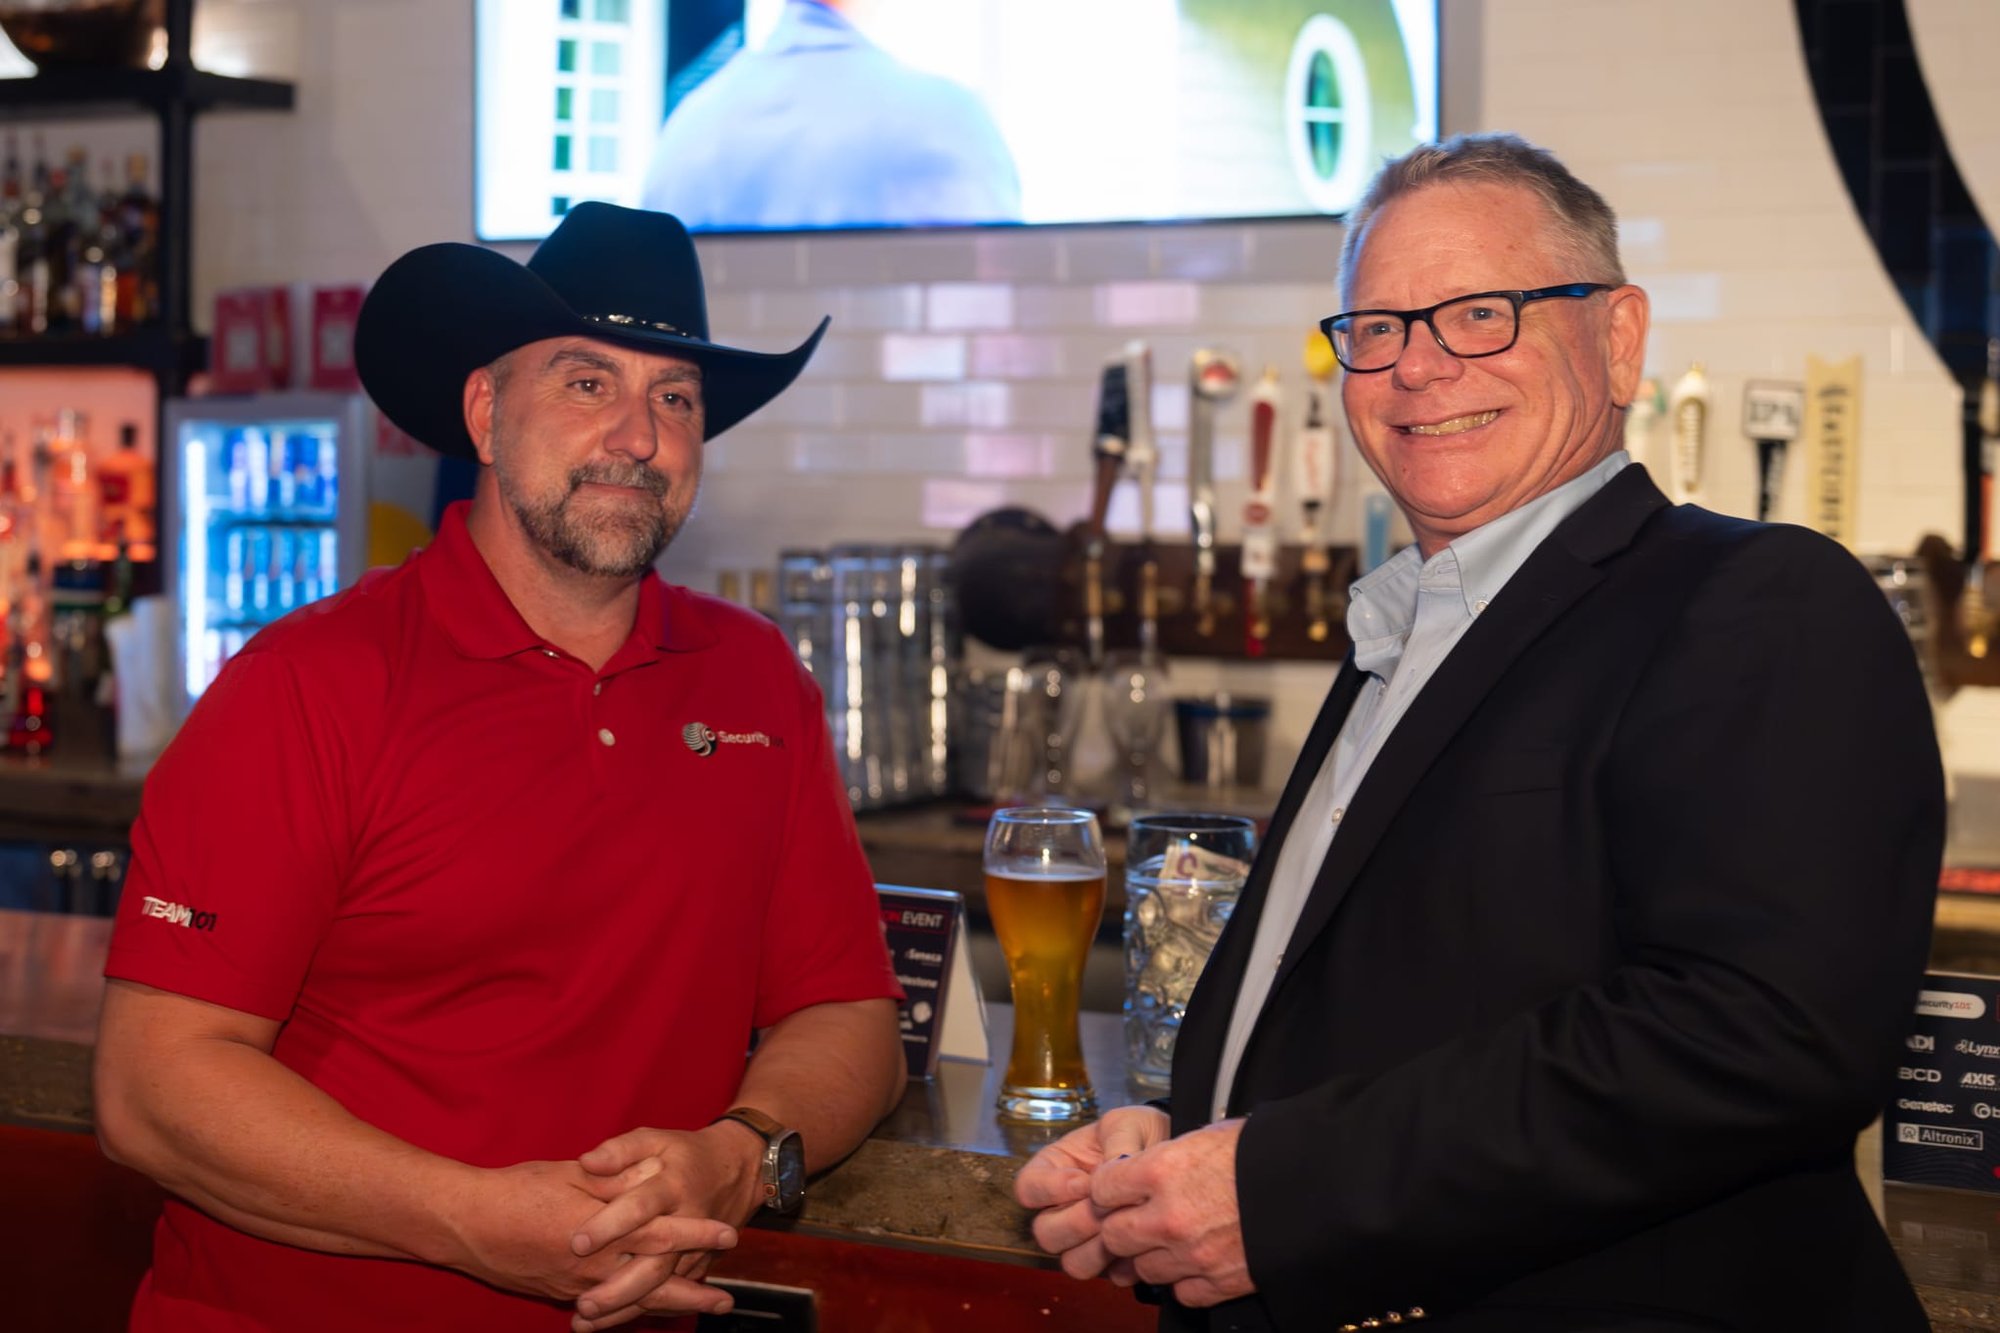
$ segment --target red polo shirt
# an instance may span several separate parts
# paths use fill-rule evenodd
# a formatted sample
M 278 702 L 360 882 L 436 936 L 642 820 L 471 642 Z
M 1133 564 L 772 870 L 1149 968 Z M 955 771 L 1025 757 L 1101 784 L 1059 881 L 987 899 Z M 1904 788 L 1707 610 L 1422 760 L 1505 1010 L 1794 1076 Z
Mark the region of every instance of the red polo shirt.
M 819 695 L 775 628 L 755 614 L 646 577 L 632 635 L 600 671 L 544 643 L 515 611 L 472 543 L 459 505 L 428 549 L 262 631 L 210 687 L 147 781 L 107 974 L 284 1022 L 273 1054 L 367 1122 L 422 1148 L 481 1167 L 574 1156 L 633 1126 L 700 1127 L 732 1104 L 751 1032 L 807 1005 L 898 995 L 877 924 L 872 881 L 831 756 Z M 259 1240 L 174 1201 L 158 1225 L 154 1266 L 134 1312 L 136 1330 L 563 1330 L 568 1308 L 497 1292 L 456 1273 L 401 1262 L 337 1257 Z

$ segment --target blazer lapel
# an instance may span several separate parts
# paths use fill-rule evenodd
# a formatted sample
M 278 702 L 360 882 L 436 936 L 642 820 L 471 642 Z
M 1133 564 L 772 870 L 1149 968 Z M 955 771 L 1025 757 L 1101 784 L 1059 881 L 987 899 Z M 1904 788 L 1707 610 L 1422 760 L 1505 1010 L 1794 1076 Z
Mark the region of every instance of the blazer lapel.
M 1198 980 L 1175 1044 L 1172 1085 L 1174 1105 L 1197 1117 L 1187 1127 L 1207 1122 L 1223 1046 L 1277 853 L 1326 758 L 1366 677 L 1354 665 L 1351 650 L 1329 691 L 1289 777 L 1236 906 Z
M 1602 578 L 1599 563 L 1629 545 L 1649 516 L 1669 503 L 1639 465 L 1629 465 L 1572 514 L 1530 556 L 1484 613 L 1473 622 L 1414 700 L 1376 756 L 1350 804 L 1287 947 L 1270 993 L 1275 998 L 1314 940 L 1331 921 L 1378 842 L 1404 808 L 1410 792 L 1510 664 L 1554 621 Z

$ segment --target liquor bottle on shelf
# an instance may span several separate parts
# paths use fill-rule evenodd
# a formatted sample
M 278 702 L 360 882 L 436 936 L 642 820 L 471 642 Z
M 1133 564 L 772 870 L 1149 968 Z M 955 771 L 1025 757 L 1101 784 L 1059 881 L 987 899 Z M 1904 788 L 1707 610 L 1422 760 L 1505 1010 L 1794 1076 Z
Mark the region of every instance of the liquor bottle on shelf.
M 16 332 L 29 335 L 42 335 L 48 332 L 50 268 L 42 194 L 31 186 L 24 196 L 18 215 L 18 232 L 16 256 L 17 286 L 13 324 Z
M 49 647 L 49 622 L 47 597 L 41 585 L 43 576 L 40 551 L 31 549 L 27 561 L 27 585 L 9 614 L 9 668 L 13 697 L 6 748 L 29 755 L 41 755 L 54 745 L 50 700 L 54 659 Z
M 130 546 L 130 557 L 141 564 L 150 559 L 155 540 L 157 501 L 157 480 L 152 462 L 141 455 L 137 447 L 138 425 L 134 421 L 121 424 L 118 450 L 96 463 L 100 505 L 100 545 L 105 547 Z
M 54 437 L 50 442 L 52 473 L 50 505 L 53 528 L 58 535 L 53 547 L 59 560 L 93 559 L 101 537 L 98 503 L 99 498 L 89 446 L 85 415 L 71 408 L 59 411 Z
M 127 184 L 120 201 L 118 222 L 123 236 L 125 259 L 117 279 L 117 321 L 120 327 L 130 328 L 153 322 L 159 307 L 157 272 L 159 207 L 148 186 L 148 159 L 144 153 L 134 153 L 127 159 Z
M 72 209 L 66 168 L 58 166 L 49 172 L 49 187 L 43 200 L 42 211 L 45 238 L 43 251 L 46 268 L 45 307 L 43 332 L 64 333 L 76 328 L 77 314 L 75 295 L 76 223 Z
M 18 134 L 10 132 L 4 168 L 0 166 L 0 337 L 15 333 L 19 288 L 18 275 L 20 231 L 18 225 L 22 187 L 18 150 Z
M 0 617 L 11 606 L 24 573 L 25 556 L 34 519 L 33 511 L 21 498 L 18 463 L 13 432 L 0 430 Z

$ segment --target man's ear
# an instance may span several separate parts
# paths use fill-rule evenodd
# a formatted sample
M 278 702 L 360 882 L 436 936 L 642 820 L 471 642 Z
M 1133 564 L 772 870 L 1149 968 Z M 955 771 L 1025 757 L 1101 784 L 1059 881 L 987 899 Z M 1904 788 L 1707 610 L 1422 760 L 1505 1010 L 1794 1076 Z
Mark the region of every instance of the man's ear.
M 1629 407 L 1635 398 L 1642 379 L 1650 316 L 1649 299 L 1643 289 L 1626 283 L 1608 294 L 1609 337 L 1606 348 L 1612 403 L 1621 408 Z
M 462 404 L 466 429 L 473 443 L 480 463 L 490 466 L 493 462 L 492 442 L 493 422 L 498 390 L 492 371 L 485 366 L 471 371 L 463 385 Z

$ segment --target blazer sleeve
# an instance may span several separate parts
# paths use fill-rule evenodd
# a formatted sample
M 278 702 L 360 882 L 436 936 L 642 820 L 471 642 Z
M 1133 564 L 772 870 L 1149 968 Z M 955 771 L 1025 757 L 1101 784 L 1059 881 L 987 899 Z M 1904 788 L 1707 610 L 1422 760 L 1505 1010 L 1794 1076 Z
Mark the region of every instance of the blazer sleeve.
M 1617 933 L 1616 964 L 1594 980 L 1371 1076 L 1338 1077 L 1252 1109 L 1237 1150 L 1238 1189 L 1252 1274 L 1283 1327 L 1309 1327 L 1326 1292 L 1362 1310 L 1420 1302 L 1436 1313 L 1792 1168 L 1838 1160 L 1883 1104 L 1925 959 L 1943 840 L 1943 781 L 1932 719 L 1909 641 L 1870 578 L 1840 547 L 1800 529 L 1766 528 L 1734 544 L 1694 586 L 1623 705 L 1589 780 L 1602 828 L 1593 835 Z

